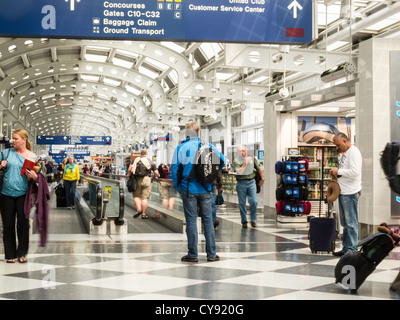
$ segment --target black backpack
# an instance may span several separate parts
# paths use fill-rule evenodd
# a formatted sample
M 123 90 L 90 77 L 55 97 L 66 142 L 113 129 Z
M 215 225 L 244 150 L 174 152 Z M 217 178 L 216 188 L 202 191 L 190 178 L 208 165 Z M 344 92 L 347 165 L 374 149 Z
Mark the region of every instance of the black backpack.
M 208 192 L 213 191 L 207 189 L 204 184 L 212 182 L 217 178 L 218 173 L 224 165 L 223 159 L 215 152 L 209 144 L 202 141 L 199 142 L 199 148 L 196 153 L 194 160 L 192 171 L 189 175 L 189 180 L 194 177 Z
M 145 166 L 141 160 L 139 160 L 136 165 L 136 170 L 134 175 L 138 177 L 148 176 L 149 171 L 146 166 Z
M 381 152 L 381 156 L 380 163 L 386 177 L 389 181 L 389 184 L 392 191 L 400 195 L 400 175 L 397 174 L 397 164 L 399 159 L 400 143 L 396 142 L 390 142 L 386 144 L 385 149 Z

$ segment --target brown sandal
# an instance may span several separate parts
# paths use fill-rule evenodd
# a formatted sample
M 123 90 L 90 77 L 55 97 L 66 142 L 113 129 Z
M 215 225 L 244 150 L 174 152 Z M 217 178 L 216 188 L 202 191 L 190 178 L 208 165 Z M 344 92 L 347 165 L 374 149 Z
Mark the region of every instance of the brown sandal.
M 143 212 L 139 211 L 132 217 L 135 218 L 139 217 L 142 213 Z
M 148 216 L 144 214 L 143 216 L 142 214 L 142 219 L 149 219 L 149 217 Z
M 27 261 L 28 260 L 24 257 L 19 257 L 18 259 L 19 263 L 26 263 Z

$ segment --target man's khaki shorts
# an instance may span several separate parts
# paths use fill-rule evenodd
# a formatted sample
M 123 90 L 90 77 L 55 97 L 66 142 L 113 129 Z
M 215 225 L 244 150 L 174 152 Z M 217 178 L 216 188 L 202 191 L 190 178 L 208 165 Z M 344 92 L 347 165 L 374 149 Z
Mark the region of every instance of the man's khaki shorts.
M 151 178 L 147 176 L 143 177 L 136 177 L 137 183 L 137 187 L 136 191 L 133 192 L 133 197 L 135 198 L 139 198 L 143 200 L 145 200 L 149 199 L 151 190 Z
M 171 198 L 177 197 L 176 196 L 176 190 L 172 181 L 168 182 L 169 181 L 159 181 L 158 184 L 160 196 L 162 199 L 163 200 L 168 200 Z
M 169 198 L 169 194 L 168 190 L 169 188 L 169 184 L 168 182 L 160 181 L 159 180 L 158 184 L 160 196 L 161 196 L 162 200 L 168 200 Z

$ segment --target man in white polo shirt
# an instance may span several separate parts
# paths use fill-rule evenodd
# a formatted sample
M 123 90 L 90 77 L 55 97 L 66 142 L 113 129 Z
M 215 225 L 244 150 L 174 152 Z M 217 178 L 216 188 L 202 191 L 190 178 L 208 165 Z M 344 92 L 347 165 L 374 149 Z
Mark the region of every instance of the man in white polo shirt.
M 357 251 L 358 237 L 358 231 L 359 227 L 358 222 L 358 200 L 361 194 L 362 186 L 361 187 L 362 159 L 360 151 L 356 146 L 352 145 L 348 138 L 345 134 L 340 132 L 334 136 L 333 141 L 338 151 L 342 153 L 341 157 L 339 157 L 339 168 L 335 168 L 330 171 L 331 175 L 336 176 L 340 187 L 339 205 L 340 217 L 340 221 L 343 228 L 343 247 L 341 251 L 335 252 L 332 254 L 336 256 L 341 256 L 348 252 Z

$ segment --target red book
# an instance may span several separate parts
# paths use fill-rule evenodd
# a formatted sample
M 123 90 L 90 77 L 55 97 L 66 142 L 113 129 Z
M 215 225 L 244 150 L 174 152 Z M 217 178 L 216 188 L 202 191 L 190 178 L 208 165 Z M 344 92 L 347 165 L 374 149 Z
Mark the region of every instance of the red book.
M 25 173 L 27 169 L 32 170 L 35 164 L 35 162 L 31 160 L 25 159 L 23 166 L 21 170 L 21 175 L 25 175 Z

